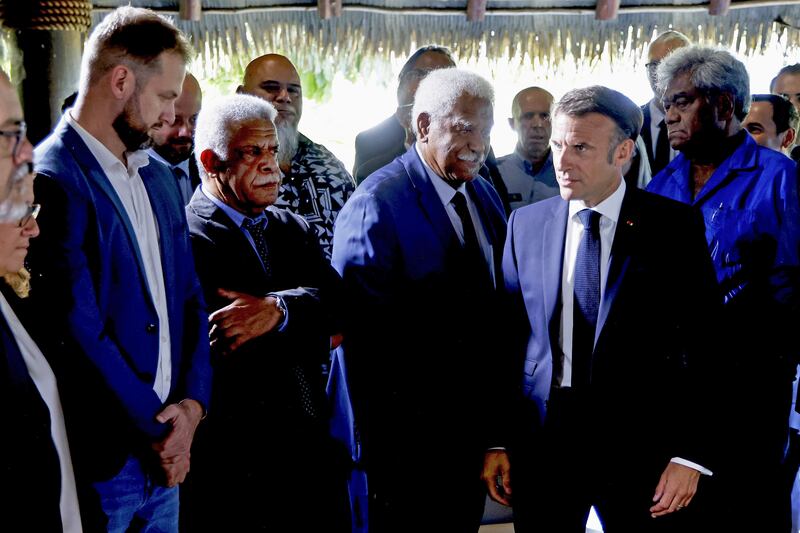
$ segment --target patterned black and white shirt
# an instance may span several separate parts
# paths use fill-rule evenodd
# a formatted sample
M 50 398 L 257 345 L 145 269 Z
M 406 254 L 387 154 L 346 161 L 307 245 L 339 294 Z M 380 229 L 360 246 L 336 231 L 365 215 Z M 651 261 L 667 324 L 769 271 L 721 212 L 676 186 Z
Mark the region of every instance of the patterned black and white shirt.
M 312 142 L 300 133 L 298 150 L 292 160 L 290 172 L 284 176 L 279 197 L 274 206 L 284 208 L 303 217 L 315 231 L 326 258 L 331 260 L 334 222 L 344 204 L 355 190 L 355 182 L 342 163 L 329 151 L 323 146 Z

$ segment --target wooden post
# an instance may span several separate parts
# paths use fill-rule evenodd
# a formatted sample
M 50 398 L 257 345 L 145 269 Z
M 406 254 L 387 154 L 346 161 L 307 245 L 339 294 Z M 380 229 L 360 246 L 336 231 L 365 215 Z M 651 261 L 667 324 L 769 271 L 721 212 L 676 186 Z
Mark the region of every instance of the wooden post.
M 620 3 L 620 0 L 597 0 L 595 18 L 597 20 L 616 20 Z
M 321 19 L 326 19 L 341 16 L 342 6 L 342 0 L 318 0 L 318 13 Z
M 467 18 L 469 22 L 480 22 L 484 21 L 487 7 L 487 0 L 469 0 L 467 7 Z
M 710 15 L 715 16 L 722 16 L 726 15 L 730 7 L 731 0 L 710 0 L 708 10 Z
M 11 78 L 18 86 L 28 129 L 28 137 L 34 145 L 48 135 L 61 116 L 61 106 L 65 98 L 78 89 L 82 49 L 84 36 L 90 25 L 92 5 L 90 0 L 4 0 L 2 7 L 3 25 L 14 30 L 20 61 L 12 61 Z
M 202 15 L 202 9 L 201 0 L 179 0 L 179 15 L 182 20 L 199 21 Z

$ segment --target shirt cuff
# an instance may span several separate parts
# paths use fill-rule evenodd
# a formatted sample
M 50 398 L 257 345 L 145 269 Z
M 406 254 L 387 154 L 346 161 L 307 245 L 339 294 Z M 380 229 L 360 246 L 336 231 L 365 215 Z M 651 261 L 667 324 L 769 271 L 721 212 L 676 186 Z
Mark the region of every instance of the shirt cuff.
M 689 461 L 679 457 L 672 457 L 671 462 L 685 466 L 694 469 L 698 471 L 704 475 L 712 476 L 713 472 L 696 463 Z
M 289 316 L 289 311 L 282 296 L 274 293 L 270 293 L 266 296 L 274 297 L 276 299 L 278 308 L 282 311 L 284 316 L 283 321 L 279 325 L 277 329 L 278 332 L 283 332 L 286 328 L 288 324 Z

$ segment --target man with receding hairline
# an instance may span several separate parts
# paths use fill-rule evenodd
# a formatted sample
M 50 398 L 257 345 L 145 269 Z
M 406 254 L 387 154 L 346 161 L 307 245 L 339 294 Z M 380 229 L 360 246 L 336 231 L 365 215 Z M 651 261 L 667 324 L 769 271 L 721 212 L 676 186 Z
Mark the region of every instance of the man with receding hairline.
M 552 156 L 549 145 L 551 130 L 551 122 L 550 111 L 553 104 L 553 95 L 541 87 L 529 87 L 519 92 L 514 98 L 512 104 L 512 116 L 508 119 L 510 127 L 517 133 L 518 141 L 514 152 L 498 159 L 498 168 L 507 187 L 510 206 L 514 209 L 558 194 L 558 188 L 552 163 Z
M 193 151 L 194 143 L 193 136 L 195 124 L 202 102 L 202 92 L 198 81 L 191 73 L 187 73 L 184 80 L 182 93 L 175 103 L 175 120 L 170 124 L 163 124 L 153 132 L 153 146 L 149 151 L 150 156 L 168 166 L 172 171 L 184 204 L 188 204 L 191 198 L 193 190 L 201 183 Z
M 253 95 L 272 103 L 279 112 L 275 122 L 281 149 L 278 160 L 283 177 L 280 195 L 275 205 L 304 217 L 314 230 L 327 258 L 331 256 L 334 222 L 341 208 L 355 189 L 355 182 L 341 162 L 323 146 L 315 143 L 298 131 L 298 126 L 302 113 L 302 86 L 297 70 L 288 58 L 277 54 L 267 54 L 253 60 L 246 68 L 243 83 L 237 88 L 237 92 Z
M 153 130 L 175 120 L 174 102 L 180 95 L 191 50 L 187 40 L 172 23 L 151 11 L 127 6 L 112 11 L 93 31 L 84 51 L 78 100 L 63 116 L 53 133 L 37 149 L 36 195 L 42 205 L 42 237 L 31 247 L 32 297 L 35 309 L 49 322 L 40 342 L 52 349 L 64 379 L 65 411 L 73 438 L 76 475 L 85 529 L 120 532 L 137 529 L 175 533 L 178 528 L 178 487 L 188 472 L 194 431 L 207 410 L 211 375 L 208 339 L 208 320 L 192 256 L 182 202 L 169 169 L 147 156 Z

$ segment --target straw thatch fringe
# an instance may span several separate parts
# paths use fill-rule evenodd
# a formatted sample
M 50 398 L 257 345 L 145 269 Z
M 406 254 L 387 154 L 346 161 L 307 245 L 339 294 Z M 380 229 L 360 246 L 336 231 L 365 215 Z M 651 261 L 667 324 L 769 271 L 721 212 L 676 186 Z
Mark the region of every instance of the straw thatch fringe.
M 355 8 L 346 3 L 341 17 L 321 20 L 313 6 L 264 8 L 224 11 L 206 10 L 200 22 L 175 20 L 179 27 L 189 35 L 200 55 L 195 67 L 207 78 L 225 72 L 240 72 L 252 58 L 270 51 L 286 53 L 296 61 L 301 70 L 323 74 L 342 70 L 351 76 L 383 66 L 389 57 L 405 57 L 418 45 L 434 42 L 451 47 L 460 61 L 486 57 L 493 61 L 513 60 L 521 64 L 536 65 L 544 76 L 558 68 L 573 66 L 583 69 L 603 60 L 632 68 L 655 33 L 671 27 L 684 32 L 695 42 L 736 48 L 742 54 L 760 53 L 773 39 L 778 39 L 789 53 L 795 53 L 800 45 L 800 5 L 783 5 L 775 2 L 763 1 L 736 4 L 725 17 L 711 17 L 704 6 L 629 6 L 621 9 L 618 19 L 612 22 L 595 22 L 593 9 L 534 12 L 488 12 L 484 22 L 468 23 L 464 14 L 451 11 L 445 13 L 392 11 L 367 7 Z M 109 9 L 94 9 L 94 25 L 107 13 Z

